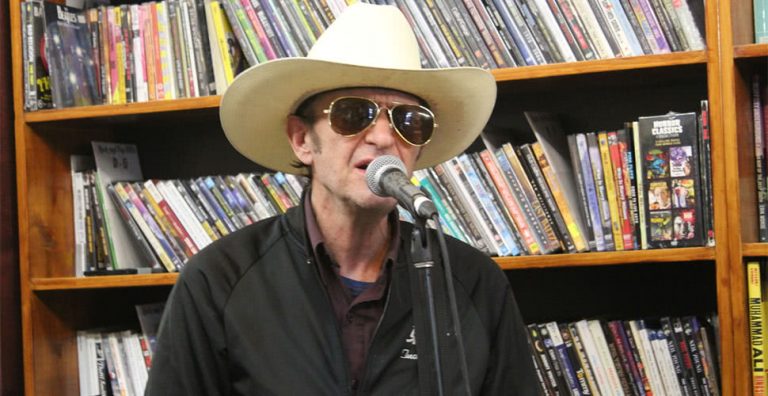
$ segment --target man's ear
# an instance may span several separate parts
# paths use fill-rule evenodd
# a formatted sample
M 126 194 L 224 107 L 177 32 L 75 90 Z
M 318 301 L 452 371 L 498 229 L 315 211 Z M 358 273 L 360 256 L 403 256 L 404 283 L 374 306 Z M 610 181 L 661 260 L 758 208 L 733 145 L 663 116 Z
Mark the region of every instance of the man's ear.
M 301 163 L 308 165 L 312 165 L 313 141 L 309 135 L 310 131 L 310 126 L 303 120 L 301 118 L 294 115 L 290 115 L 287 117 L 286 128 L 286 133 L 294 153 Z

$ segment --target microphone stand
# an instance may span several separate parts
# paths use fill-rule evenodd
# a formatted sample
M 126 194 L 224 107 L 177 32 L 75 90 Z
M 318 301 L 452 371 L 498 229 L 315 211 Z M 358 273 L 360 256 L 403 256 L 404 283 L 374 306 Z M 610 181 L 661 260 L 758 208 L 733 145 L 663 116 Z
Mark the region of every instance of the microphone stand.
M 418 321 L 417 311 L 423 312 L 422 324 L 425 321 L 430 340 L 427 344 L 431 349 L 428 360 L 432 360 L 433 372 L 431 391 L 422 390 L 422 394 L 435 394 L 441 396 L 445 394 L 444 383 L 443 356 L 446 346 L 441 343 L 440 335 L 448 336 L 452 335 L 456 338 L 458 359 L 460 366 L 461 378 L 466 395 L 471 395 L 466 357 L 457 306 L 451 267 L 448 255 L 446 242 L 441 228 L 438 213 L 434 214 L 432 218 L 436 225 L 442 259 L 446 289 L 450 311 L 451 322 L 446 321 L 445 315 L 441 315 L 442 324 L 445 328 L 438 328 L 438 307 L 445 308 L 445 296 L 437 296 L 441 301 L 436 301 L 435 292 L 433 270 L 435 262 L 432 258 L 431 247 L 425 219 L 414 213 L 414 225 L 411 237 L 411 249 L 412 275 L 415 273 L 418 284 L 414 286 L 412 278 L 412 290 L 419 290 L 413 295 L 414 317 Z M 427 363 L 420 363 L 420 376 L 426 368 Z M 417 334 L 418 339 L 423 339 L 427 334 L 421 335 Z M 428 196 L 429 192 L 423 191 Z M 418 299 L 426 301 L 415 301 Z
M 429 338 L 431 346 L 431 360 L 433 364 L 432 368 L 434 375 L 432 386 L 438 396 L 444 396 L 443 381 L 443 374 L 439 338 L 437 327 L 436 308 L 434 294 L 432 270 L 435 262 L 432 260 L 429 239 L 425 228 L 426 221 L 415 215 L 415 222 L 411 237 L 411 260 L 417 279 L 420 293 L 414 293 L 413 300 L 415 321 L 419 319 L 416 314 L 418 307 L 424 307 L 427 327 L 429 328 Z M 420 345 L 424 345 L 425 337 L 417 332 L 417 340 L 423 340 Z M 422 393 L 432 393 L 428 390 L 422 389 Z M 420 298 L 427 301 L 415 301 Z M 420 376 L 424 374 L 420 369 Z M 426 365 L 420 364 L 420 368 Z M 427 356 L 422 357 L 430 360 Z M 419 382 L 424 384 L 424 380 Z

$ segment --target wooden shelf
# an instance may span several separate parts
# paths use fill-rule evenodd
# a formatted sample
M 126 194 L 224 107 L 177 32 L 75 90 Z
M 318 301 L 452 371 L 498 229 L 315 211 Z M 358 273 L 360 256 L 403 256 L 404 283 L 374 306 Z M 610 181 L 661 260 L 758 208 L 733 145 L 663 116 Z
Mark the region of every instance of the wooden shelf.
M 509 68 L 491 70 L 498 82 L 595 73 L 659 67 L 669 67 L 681 65 L 706 64 L 707 58 L 705 51 L 690 51 L 692 52 L 675 53 L 589 61 Z M 109 118 L 136 115 L 142 115 L 211 109 L 217 109 L 220 103 L 221 96 L 206 96 L 208 97 L 191 98 L 133 103 L 117 105 L 107 105 L 85 106 L 60 109 L 44 110 L 24 113 L 24 120 L 29 124 L 73 120 Z M 763 54 L 768 53 L 768 45 L 743 46 L 746 47 L 759 47 L 757 51 L 762 50 Z
M 742 246 L 742 255 L 746 257 L 768 257 L 768 243 L 744 243 Z
M 675 53 L 618 58 L 567 63 L 562 63 L 511 68 L 497 69 L 491 71 L 497 81 L 529 80 L 535 78 L 542 78 L 573 75 L 579 75 L 595 73 L 643 69 L 659 67 L 670 67 L 682 65 L 705 64 L 707 60 L 706 51 L 688 51 Z
M 499 69 L 491 70 L 498 82 L 584 74 L 659 67 L 668 67 L 680 65 L 705 64 L 707 60 L 705 51 L 686 52 L 578 62 L 568 64 L 555 64 Z M 133 115 L 143 115 L 218 108 L 222 96 L 206 96 L 208 97 L 191 98 L 133 103 L 117 105 L 107 105 L 85 106 L 62 109 L 44 110 L 24 113 L 24 118 L 27 123 L 38 123 L 73 120 L 121 117 Z M 768 45 L 757 45 L 763 47 L 768 48 Z M 762 52 L 768 52 L 767 48 Z
M 768 44 L 748 44 L 744 45 L 734 46 L 734 58 L 745 58 L 764 57 L 768 56 Z
M 179 99 L 124 104 L 118 105 L 101 105 L 76 107 L 63 109 L 45 110 L 24 113 L 24 118 L 27 123 L 38 123 L 58 121 L 120 117 L 134 115 L 141 115 L 210 109 L 217 109 L 220 103 L 221 96 L 208 96 L 204 97 Z
M 512 270 L 536 268 L 543 268 L 591 266 L 646 263 L 651 262 L 675 262 L 710 261 L 715 259 L 715 249 L 707 247 L 693 247 L 691 248 L 663 249 L 639 251 L 603 252 L 572 254 L 557 254 L 547 255 L 495 258 L 495 260 L 503 270 Z
M 42 291 L 88 289 L 118 288 L 137 287 L 172 286 L 177 280 L 178 274 L 174 273 L 166 273 L 162 274 L 122 275 L 97 276 L 93 277 L 68 277 L 46 278 L 32 278 L 30 281 L 30 289 L 37 291 Z
M 632 264 L 655 262 L 675 262 L 710 261 L 715 259 L 715 248 L 699 247 L 688 248 L 648 250 L 643 251 L 604 252 L 573 254 L 561 254 L 509 257 L 499 257 L 493 258 L 503 270 L 510 270 L 534 268 L 543 268 Z M 176 281 L 178 274 L 169 274 L 128 275 L 99 276 L 95 277 L 75 277 L 35 278 L 31 279 L 31 289 L 37 291 L 48 290 L 93 289 L 121 287 L 137 287 L 172 286 Z M 768 256 L 768 244 L 745 244 L 744 256 Z
M 747 243 L 739 231 L 748 229 L 750 219 L 740 215 L 739 204 L 748 201 L 738 186 L 745 170 L 739 166 L 741 134 L 749 124 L 751 112 L 747 79 L 741 78 L 763 67 L 768 58 L 768 44 L 731 45 L 752 41 L 752 8 L 749 0 L 722 0 L 703 4 L 705 50 L 491 70 L 499 88 L 497 105 L 489 128 L 510 139 L 523 139 L 529 130 L 523 111 L 540 109 L 562 115 L 569 131 L 590 130 L 616 125 L 639 116 L 670 111 L 695 111 L 701 98 L 710 100 L 713 196 L 718 246 L 619 252 L 603 252 L 495 258 L 497 265 L 526 286 L 517 296 L 548 320 L 565 320 L 579 313 L 589 316 L 615 313 L 623 317 L 638 312 L 700 313 L 716 307 L 719 316 L 722 395 L 729 396 L 749 394 L 751 379 L 743 257 L 768 257 L 768 243 Z M 9 2 L 13 68 L 19 233 L 20 311 L 22 332 L 24 393 L 28 395 L 78 395 L 77 330 L 135 325 L 135 304 L 163 301 L 179 278 L 177 273 L 74 277 L 70 154 L 87 154 L 93 140 L 130 142 L 140 147 L 143 173 L 150 178 L 172 178 L 240 172 L 253 169 L 254 164 L 235 151 L 222 133 L 218 115 L 221 96 L 23 112 L 24 94 L 21 1 Z M 659 273 L 667 278 L 651 287 L 654 296 L 647 300 L 648 279 L 657 280 Z M 568 285 L 572 293 L 558 291 L 558 285 Z M 591 283 L 573 282 L 574 276 Z M 695 294 L 679 289 L 682 284 Z M 605 293 L 606 287 L 620 293 Z M 543 288 L 548 298 L 541 302 Z M 565 304 L 549 303 L 561 299 Z

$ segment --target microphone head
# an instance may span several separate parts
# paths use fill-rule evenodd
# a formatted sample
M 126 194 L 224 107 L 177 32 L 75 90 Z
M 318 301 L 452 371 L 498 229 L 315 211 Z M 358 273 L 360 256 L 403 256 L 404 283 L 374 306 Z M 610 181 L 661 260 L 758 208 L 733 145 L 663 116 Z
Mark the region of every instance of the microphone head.
M 383 175 L 393 170 L 398 170 L 407 175 L 407 171 L 403 162 L 397 157 L 390 155 L 383 155 L 373 160 L 368 166 L 366 170 L 366 179 L 369 189 L 375 194 L 379 196 L 387 196 L 380 184 Z

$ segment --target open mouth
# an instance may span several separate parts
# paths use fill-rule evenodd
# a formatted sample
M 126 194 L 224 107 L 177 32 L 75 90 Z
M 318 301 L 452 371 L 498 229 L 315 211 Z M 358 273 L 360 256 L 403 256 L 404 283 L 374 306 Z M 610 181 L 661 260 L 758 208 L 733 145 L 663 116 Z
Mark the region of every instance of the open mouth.
M 366 171 L 371 162 L 372 161 L 366 161 L 358 163 L 355 166 L 356 168 L 361 170 Z

